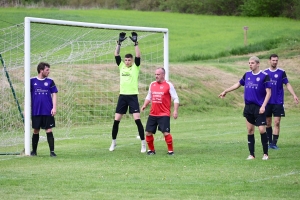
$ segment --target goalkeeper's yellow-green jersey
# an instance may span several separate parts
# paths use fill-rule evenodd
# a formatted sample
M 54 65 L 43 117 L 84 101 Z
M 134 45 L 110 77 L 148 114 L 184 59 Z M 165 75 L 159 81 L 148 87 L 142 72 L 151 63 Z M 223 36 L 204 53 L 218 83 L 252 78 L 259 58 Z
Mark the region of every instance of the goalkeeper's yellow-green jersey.
M 122 61 L 119 66 L 120 74 L 120 94 L 129 95 L 139 94 L 138 89 L 138 80 L 140 68 L 140 66 L 136 66 L 136 65 L 134 62 L 131 67 L 126 67 L 125 63 Z

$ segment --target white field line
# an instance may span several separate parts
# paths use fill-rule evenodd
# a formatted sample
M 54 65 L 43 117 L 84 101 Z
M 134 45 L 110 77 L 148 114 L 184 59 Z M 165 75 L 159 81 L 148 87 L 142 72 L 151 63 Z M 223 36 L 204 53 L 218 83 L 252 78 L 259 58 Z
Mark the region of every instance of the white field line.
M 269 177 L 260 179 L 250 180 L 247 182 L 259 182 L 268 180 L 281 178 L 284 177 L 296 175 L 300 174 L 300 171 L 291 171 L 291 172 L 279 175 Z

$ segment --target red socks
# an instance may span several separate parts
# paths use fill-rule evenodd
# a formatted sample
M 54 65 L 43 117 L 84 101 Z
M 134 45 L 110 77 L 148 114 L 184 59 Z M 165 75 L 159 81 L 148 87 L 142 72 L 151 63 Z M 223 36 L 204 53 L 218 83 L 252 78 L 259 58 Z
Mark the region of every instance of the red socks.
M 154 144 L 154 139 L 153 135 L 150 136 L 146 135 L 146 141 L 148 145 L 148 149 L 151 151 L 155 151 Z
M 171 134 L 167 134 L 169 135 L 165 136 L 165 141 L 167 145 L 169 153 L 171 151 L 173 151 L 173 146 L 172 135 Z
M 165 141 L 167 145 L 169 153 L 171 151 L 173 151 L 173 141 L 172 136 L 171 134 L 167 134 L 169 135 L 165 136 Z M 148 145 L 148 149 L 151 151 L 155 151 L 154 144 L 154 139 L 153 135 L 149 136 L 146 135 L 146 141 Z

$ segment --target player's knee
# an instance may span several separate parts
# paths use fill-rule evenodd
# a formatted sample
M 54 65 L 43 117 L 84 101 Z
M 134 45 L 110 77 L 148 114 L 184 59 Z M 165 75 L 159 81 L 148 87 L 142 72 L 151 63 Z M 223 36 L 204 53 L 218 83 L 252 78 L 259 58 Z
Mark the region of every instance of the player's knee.
M 146 141 L 148 137 L 148 139 L 152 138 L 153 140 L 153 134 L 150 132 L 146 132 Z

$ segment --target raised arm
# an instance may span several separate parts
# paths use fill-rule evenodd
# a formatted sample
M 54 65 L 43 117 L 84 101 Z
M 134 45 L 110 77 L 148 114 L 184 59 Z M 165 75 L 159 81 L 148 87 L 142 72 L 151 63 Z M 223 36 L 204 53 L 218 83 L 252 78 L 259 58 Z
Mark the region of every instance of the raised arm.
M 117 44 L 116 47 L 114 55 L 116 56 L 120 56 L 120 52 L 121 44 Z
M 125 32 L 121 32 L 120 34 L 119 32 L 119 38 L 117 42 L 117 45 L 115 51 L 115 56 L 119 56 L 120 52 L 120 48 L 123 41 L 126 40 L 127 36 L 126 38 L 126 33 Z
M 140 58 L 140 50 L 138 44 L 138 34 L 135 32 L 130 33 L 133 35 L 128 37 L 134 42 L 135 50 L 136 55 L 134 56 Z
M 140 51 L 138 44 L 136 44 L 135 47 L 135 55 L 136 53 L 135 57 L 140 58 L 140 54 L 141 56 Z

